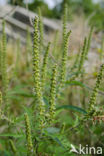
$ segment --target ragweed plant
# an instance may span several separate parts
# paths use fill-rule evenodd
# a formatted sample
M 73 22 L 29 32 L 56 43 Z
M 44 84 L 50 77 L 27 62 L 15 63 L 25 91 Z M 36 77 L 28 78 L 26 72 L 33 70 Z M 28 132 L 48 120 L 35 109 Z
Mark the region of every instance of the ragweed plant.
M 71 32 L 72 31 L 69 31 L 66 36 L 65 38 L 64 45 L 64 49 L 62 57 L 61 69 L 60 78 L 60 87 L 62 87 L 65 81 L 66 77 L 66 70 L 67 66 L 66 68 L 67 62 L 68 53 L 67 55 L 68 51 L 68 43 Z
M 54 55 L 58 54 L 57 53 L 57 44 L 59 37 L 59 32 L 60 31 L 56 30 L 54 41 L 53 46 L 53 50 L 52 50 Z
M 40 67 L 39 52 L 39 35 L 38 26 L 38 22 L 39 22 L 37 17 L 35 17 L 34 24 L 34 40 L 33 45 L 34 43 L 33 48 L 33 72 L 34 88 L 35 99 L 35 106 L 37 106 L 38 111 L 38 115 L 37 113 L 39 127 L 42 129 L 44 125 L 44 124 L 45 108 L 42 97 L 41 83 L 40 76 Z
M 64 6 L 63 19 L 63 44 L 66 38 L 67 30 L 67 4 L 65 2 Z
M 83 45 L 81 54 L 79 63 L 76 75 L 75 75 L 69 80 L 71 81 L 75 80 L 79 75 L 79 73 L 80 75 L 83 69 L 83 66 L 85 61 L 86 53 L 86 47 L 87 41 L 85 37 L 84 41 L 84 44 Z
M 25 131 L 26 135 L 27 149 L 27 156 L 29 156 L 33 155 L 34 150 L 33 152 L 33 146 L 31 132 L 31 128 L 28 115 L 26 112 L 25 117 L 25 127 L 26 133 Z
M 88 53 L 90 49 L 92 36 L 94 27 L 92 26 L 89 33 L 87 41 L 86 52 L 86 58 L 88 55 Z
M 73 65 L 71 69 L 70 70 L 71 72 L 75 71 L 73 70 L 76 69 L 78 65 L 80 60 L 80 55 L 81 49 L 80 46 L 77 54 Z
M 43 59 L 42 72 L 41 70 L 42 75 L 41 73 L 42 85 L 42 89 L 44 87 L 44 83 L 47 70 L 47 65 L 49 52 L 51 43 L 49 42 L 47 46 L 45 54 Z
M 56 107 L 55 104 L 56 92 L 56 88 L 57 74 L 57 65 L 55 65 L 53 69 L 53 73 L 51 81 L 51 87 L 50 92 L 49 105 L 49 121 L 51 124 L 54 120 L 55 111 Z
M 97 78 L 96 83 L 91 96 L 89 102 L 89 114 L 93 116 L 94 112 L 95 114 L 96 100 L 97 96 L 100 85 L 103 77 L 104 65 L 103 63 L 100 68 L 99 74 L 98 74 Z
M 3 102 L 6 109 L 7 110 L 6 106 L 7 108 L 8 106 L 8 99 L 7 95 L 8 89 L 8 83 L 7 68 L 7 62 L 6 58 L 7 60 L 6 53 L 6 40 L 5 25 L 5 21 L 3 21 L 3 29 L 2 42 L 2 46 L 1 61 L 1 66 L 2 70 L 1 68 L 2 74 L 2 79 L 3 93 Z

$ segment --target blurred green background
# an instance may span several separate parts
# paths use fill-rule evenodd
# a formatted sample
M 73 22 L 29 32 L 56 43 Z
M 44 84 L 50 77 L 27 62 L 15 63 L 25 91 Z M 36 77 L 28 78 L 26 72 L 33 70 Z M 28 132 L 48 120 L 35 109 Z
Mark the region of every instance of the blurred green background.
M 52 1 L 49 2 L 48 0 L 47 2 L 42 0 L 32 0 L 28 2 L 29 1 L 19 0 L 10 0 L 9 3 L 13 5 L 19 5 L 23 7 L 27 6 L 26 5 L 27 2 L 30 10 L 36 12 L 38 11 L 38 7 L 40 7 L 42 11 L 43 16 L 47 16 L 45 17 L 60 19 L 62 17 L 63 9 L 63 4 L 66 2 L 68 4 L 69 16 L 70 16 L 72 20 L 74 15 L 80 16 L 84 14 L 85 18 L 90 18 L 89 23 L 91 25 L 95 25 L 98 31 L 103 30 L 104 30 L 104 1 L 102 0 L 96 0 L 96 3 L 95 0 L 62 0 L 56 1 L 58 0 L 53 0 L 54 5 L 55 6 L 51 8 L 47 5 Z

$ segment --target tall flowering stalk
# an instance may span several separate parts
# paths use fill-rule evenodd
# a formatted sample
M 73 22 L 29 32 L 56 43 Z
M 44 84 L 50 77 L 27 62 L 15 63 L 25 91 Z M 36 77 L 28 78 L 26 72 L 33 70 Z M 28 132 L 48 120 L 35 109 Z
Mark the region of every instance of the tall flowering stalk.
M 54 46 L 53 44 L 53 50 L 52 51 L 55 56 L 57 53 L 57 45 L 59 36 L 59 32 L 60 31 L 56 30 L 55 38 L 54 39 L 54 44 L 53 42 Z
M 26 135 L 27 147 L 27 155 L 30 156 L 33 154 L 33 146 L 32 141 L 31 130 L 29 118 L 27 112 L 25 115 L 25 131 Z
M 56 70 L 57 66 L 56 64 L 53 69 L 53 73 L 51 81 L 51 87 L 50 92 L 49 105 L 49 121 L 51 124 L 54 120 L 55 110 L 55 105 L 56 91 L 56 86 L 57 72 L 57 68 Z
M 41 82 L 40 81 L 40 64 L 39 60 L 40 62 L 39 57 L 39 38 L 38 23 L 38 19 L 39 18 L 35 17 L 34 24 L 34 34 L 33 49 L 33 74 L 34 84 L 34 88 L 36 100 L 35 104 L 37 105 L 37 110 L 38 124 L 39 128 L 41 128 L 42 129 L 44 125 L 44 120 L 45 108 L 42 98 Z
M 65 38 L 64 45 L 64 49 L 62 57 L 61 71 L 60 80 L 60 87 L 62 87 L 64 83 L 66 75 L 66 71 L 67 59 L 68 55 L 67 57 L 68 49 L 68 45 L 69 37 L 71 33 L 71 31 L 69 31 L 66 36 Z
M 70 71 L 73 72 L 75 68 L 76 69 L 77 68 L 80 58 L 81 47 L 80 49 L 79 47 L 79 50 L 77 54 L 73 65 Z
M 86 56 L 88 56 L 88 53 L 90 49 L 91 42 L 93 31 L 94 27 L 92 26 L 90 30 L 89 35 L 87 41 L 86 52 Z
M 47 70 L 47 65 L 49 52 L 51 43 L 49 42 L 47 47 L 46 50 L 43 61 L 42 70 L 42 87 L 44 87 L 44 83 Z
M 6 107 L 8 104 L 8 100 L 7 95 L 8 89 L 8 85 L 7 70 L 7 63 L 6 48 L 6 41 L 5 26 L 5 21 L 3 21 L 3 28 L 2 43 L 2 52 L 1 61 L 2 75 L 2 79 L 3 93 L 3 102 L 5 105 Z
M 75 75 L 69 80 L 71 81 L 75 80 L 79 75 L 81 73 L 84 63 L 86 55 L 86 51 L 87 39 L 85 37 L 84 42 L 81 54 L 79 63 L 78 67 L 78 71 L 76 75 Z
M 100 70 L 97 77 L 96 83 L 91 96 L 89 102 L 89 113 L 93 115 L 95 109 L 93 108 L 95 108 L 96 100 L 99 88 L 103 77 L 104 65 L 103 63 L 100 68 Z
M 65 2 L 64 6 L 63 19 L 63 44 L 64 42 L 66 37 L 67 31 L 67 4 Z
M 40 45 L 41 49 L 43 45 L 43 39 L 44 31 L 42 19 L 41 9 L 39 7 L 38 9 L 39 21 L 39 26 L 40 38 Z

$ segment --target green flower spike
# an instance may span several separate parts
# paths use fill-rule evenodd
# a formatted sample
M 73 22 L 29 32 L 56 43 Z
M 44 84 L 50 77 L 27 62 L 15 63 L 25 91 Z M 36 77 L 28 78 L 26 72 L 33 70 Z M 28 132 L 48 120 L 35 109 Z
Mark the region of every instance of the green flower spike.
M 86 55 L 86 49 L 87 39 L 85 37 L 84 42 L 81 54 L 78 68 L 77 74 L 73 76 L 70 80 L 70 81 L 74 81 L 79 75 L 81 73 L 85 60 L 85 55 L 86 57 L 85 53 Z
M 62 59 L 62 65 L 61 69 L 60 82 L 60 87 L 62 87 L 64 83 L 66 75 L 66 68 L 67 60 L 68 46 L 69 37 L 71 33 L 71 31 L 69 31 L 66 36 L 65 39 L 64 45 L 64 49 Z
M 63 20 L 63 44 L 64 42 L 66 37 L 67 31 L 67 4 L 65 2 L 64 7 Z
M 102 64 L 100 68 L 100 70 L 97 77 L 96 83 L 91 96 L 89 102 L 89 114 L 92 115 L 93 115 L 93 113 L 95 112 L 94 109 L 95 111 L 94 107 L 95 109 L 96 100 L 98 92 L 100 86 L 101 80 L 102 82 L 104 68 L 104 64 Z
M 51 81 L 51 86 L 50 93 L 49 106 L 50 106 L 49 109 L 49 121 L 51 124 L 54 120 L 55 110 L 55 105 L 56 91 L 56 81 L 57 75 L 56 77 L 57 73 L 57 68 L 56 70 L 57 66 L 56 64 L 53 69 L 53 73 Z
M 89 35 L 87 40 L 86 53 L 86 58 L 88 55 L 88 53 L 90 49 L 91 42 L 93 30 L 93 28 L 94 30 L 93 25 L 90 30 Z
M 35 17 L 34 24 L 34 39 L 33 54 L 33 71 L 34 87 L 34 91 L 36 99 L 35 101 L 35 105 L 37 105 L 37 116 L 38 124 L 40 125 L 38 125 L 40 129 L 42 129 L 44 125 L 45 113 L 45 108 L 42 97 L 41 83 L 40 80 L 40 64 L 39 60 L 40 62 L 39 57 L 39 39 L 38 24 L 38 19 L 39 18 Z
M 27 147 L 27 155 L 30 156 L 31 156 L 31 155 L 33 152 L 33 147 L 31 134 L 31 130 L 30 125 L 29 118 L 27 113 L 26 112 L 24 116 L 25 118 L 25 127 L 26 133 L 25 131 L 26 135 Z
M 2 43 L 2 50 L 1 61 L 1 65 L 2 71 L 1 69 L 2 73 L 2 79 L 3 93 L 3 102 L 7 108 L 8 102 L 7 92 L 8 90 L 8 85 L 7 70 L 7 62 L 6 58 L 7 60 L 6 53 L 6 41 L 5 26 L 5 21 L 3 21 L 3 28 Z
M 48 55 L 49 55 L 50 45 L 52 43 L 49 42 L 47 47 L 46 50 L 43 61 L 42 72 L 42 89 L 44 87 L 44 83 L 47 69 Z

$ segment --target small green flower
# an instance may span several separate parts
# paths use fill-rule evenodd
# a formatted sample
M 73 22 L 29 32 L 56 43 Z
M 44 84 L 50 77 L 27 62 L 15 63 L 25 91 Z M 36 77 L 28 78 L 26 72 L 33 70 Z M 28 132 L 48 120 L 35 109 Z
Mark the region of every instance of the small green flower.
M 53 69 L 53 73 L 51 81 L 51 87 L 50 92 L 49 105 L 49 121 L 51 124 L 54 120 L 55 110 L 56 109 L 55 106 L 56 90 L 56 84 L 57 72 L 57 68 L 56 70 L 57 66 L 56 64 Z
M 31 129 L 28 115 L 26 112 L 24 116 L 25 118 L 25 128 L 26 132 L 25 130 L 26 135 L 27 147 L 27 155 L 30 156 L 31 156 L 31 155 L 33 152 L 33 146 L 32 142 Z
M 96 83 L 91 96 L 89 102 L 89 114 L 92 114 L 92 116 L 95 111 L 95 108 L 96 100 L 98 92 L 100 86 L 101 80 L 102 82 L 104 68 L 104 64 L 102 64 L 100 68 L 100 70 L 97 77 Z

